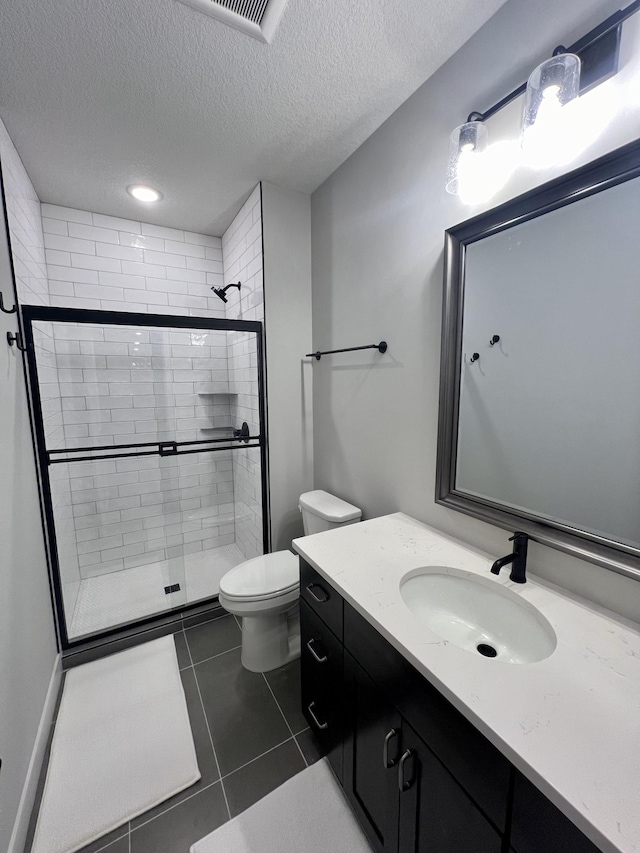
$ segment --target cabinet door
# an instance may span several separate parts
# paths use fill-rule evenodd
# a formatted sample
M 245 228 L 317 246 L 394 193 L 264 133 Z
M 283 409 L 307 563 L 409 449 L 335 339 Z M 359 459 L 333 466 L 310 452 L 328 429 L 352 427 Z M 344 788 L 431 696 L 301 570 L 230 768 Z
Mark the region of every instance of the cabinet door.
M 402 745 L 401 718 L 384 694 L 345 651 L 344 659 L 346 704 L 344 758 L 344 789 L 376 853 L 398 853 L 398 820 L 399 794 L 397 786 L 397 768 Z
M 301 678 L 302 710 L 319 744 L 322 754 L 326 755 L 338 779 L 342 782 L 343 764 L 343 730 L 342 725 L 343 703 L 342 647 L 330 630 L 302 600 L 300 606 L 301 648 Z
M 397 782 L 400 793 L 400 824 L 399 847 L 400 853 L 501 853 L 502 837 L 430 750 L 405 721 L 403 725 L 402 753 L 397 770 Z
M 529 781 L 521 773 L 516 772 L 513 806 L 511 846 L 518 853 L 538 853 L 542 851 L 549 853 L 597 853 L 599 849 Z

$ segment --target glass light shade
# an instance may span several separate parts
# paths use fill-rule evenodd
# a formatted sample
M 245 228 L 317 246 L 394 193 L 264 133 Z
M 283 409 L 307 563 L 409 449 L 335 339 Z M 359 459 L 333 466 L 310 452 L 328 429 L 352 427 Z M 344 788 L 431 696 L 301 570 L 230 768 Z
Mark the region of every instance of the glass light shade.
M 542 132 L 552 132 L 559 121 L 563 107 L 579 96 L 581 60 L 577 55 L 566 53 L 555 56 L 539 65 L 531 74 L 527 83 L 523 119 L 522 146 L 526 147 L 530 139 L 534 136 L 532 132 L 535 126 L 537 136 Z
M 458 194 L 461 174 L 465 172 L 467 166 L 486 150 L 488 139 L 488 132 L 486 126 L 480 121 L 466 122 L 454 130 L 450 138 L 449 155 L 446 178 L 446 191 L 451 194 Z

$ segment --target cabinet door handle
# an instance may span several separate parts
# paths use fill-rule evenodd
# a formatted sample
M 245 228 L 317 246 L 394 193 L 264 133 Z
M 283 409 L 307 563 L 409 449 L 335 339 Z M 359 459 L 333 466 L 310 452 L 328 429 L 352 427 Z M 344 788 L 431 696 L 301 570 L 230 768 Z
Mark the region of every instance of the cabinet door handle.
M 322 730 L 326 730 L 328 727 L 328 723 L 320 723 L 313 710 L 315 706 L 315 700 L 308 705 L 308 711 L 318 729 Z
M 399 734 L 399 730 L 393 728 L 385 735 L 383 746 L 383 765 L 385 769 L 390 769 L 397 765 L 397 760 L 390 760 L 388 752 L 390 741 Z
M 407 791 L 413 786 L 414 778 L 412 777 L 409 781 L 405 780 L 404 773 L 404 768 L 406 763 L 414 754 L 411 749 L 407 749 L 400 758 L 398 765 L 398 788 L 401 794 Z
M 319 603 L 325 603 L 329 600 L 330 596 L 323 587 L 322 588 L 319 584 L 311 583 L 305 587 L 312 597 Z M 321 590 L 325 597 L 323 598 L 319 597 L 313 590 L 315 586 L 316 587 Z
M 327 662 L 328 658 L 326 654 L 321 657 L 315 650 L 313 645 L 316 639 L 312 638 L 306 644 L 308 649 L 314 658 L 318 663 L 322 663 Z

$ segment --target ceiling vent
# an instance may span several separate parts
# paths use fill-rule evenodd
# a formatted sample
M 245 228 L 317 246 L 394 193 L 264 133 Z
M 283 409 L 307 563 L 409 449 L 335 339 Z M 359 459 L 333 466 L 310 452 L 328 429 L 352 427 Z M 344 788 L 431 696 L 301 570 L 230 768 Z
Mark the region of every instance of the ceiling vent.
M 270 43 L 272 39 L 288 0 L 179 0 L 179 1 L 244 32 L 261 41 Z

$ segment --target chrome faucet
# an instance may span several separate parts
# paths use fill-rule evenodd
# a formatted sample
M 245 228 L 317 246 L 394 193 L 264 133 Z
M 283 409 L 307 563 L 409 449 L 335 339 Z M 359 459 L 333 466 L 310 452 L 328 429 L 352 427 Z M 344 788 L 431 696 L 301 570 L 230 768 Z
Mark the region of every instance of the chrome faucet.
M 517 532 L 508 540 L 514 542 L 514 548 L 512 553 L 501 558 L 495 561 L 491 568 L 491 572 L 498 575 L 503 567 L 508 564 L 512 564 L 510 576 L 510 580 L 516 583 L 526 583 L 526 563 L 528 543 L 529 538 L 526 533 Z

